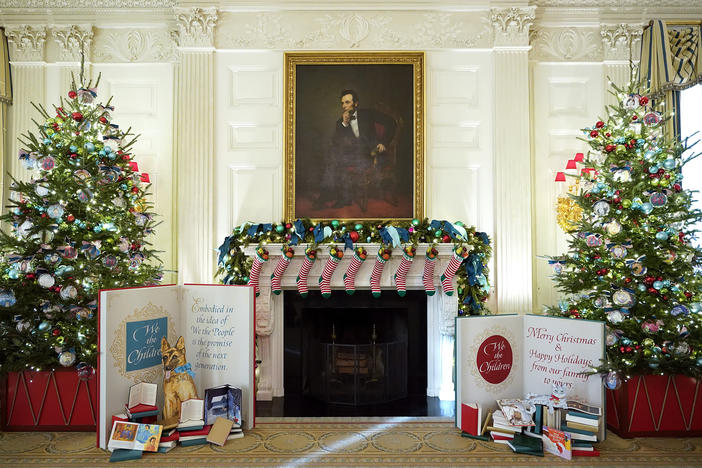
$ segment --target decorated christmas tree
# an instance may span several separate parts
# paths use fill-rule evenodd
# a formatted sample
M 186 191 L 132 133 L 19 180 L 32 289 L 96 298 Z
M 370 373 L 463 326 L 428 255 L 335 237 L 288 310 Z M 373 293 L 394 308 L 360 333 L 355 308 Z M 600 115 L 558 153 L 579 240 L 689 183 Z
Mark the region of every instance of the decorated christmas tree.
M 79 87 L 75 84 L 51 115 L 43 107 L 35 105 L 43 120 L 34 131 L 20 136 L 23 148 L 18 155 L 26 167 L 35 171 L 31 181 L 13 180 L 8 212 L 0 218 L 11 230 L 0 234 L 0 346 L 3 350 L 0 372 L 27 368 L 42 369 L 78 364 L 81 368 L 91 370 L 97 359 L 96 301 L 99 289 L 153 284 L 161 278 L 161 265 L 154 265 L 154 253 L 146 239 L 154 227 L 150 204 L 147 200 L 148 174 L 140 174 L 130 150 L 136 139 L 129 131 L 123 131 L 110 121 L 113 107 L 96 103 L 96 88 L 89 82 Z
M 663 116 L 652 109 L 650 100 L 632 88 L 625 90 L 614 88 L 619 104 L 608 107 L 606 117 L 584 130 L 590 149 L 586 155 L 580 153 L 566 167 L 573 169 L 568 197 L 560 199 L 558 208 L 559 224 L 570 233 L 568 254 L 549 260 L 555 268 L 557 288 L 567 296 L 557 306 L 549 308 L 550 313 L 581 319 L 602 320 L 606 325 L 606 360 L 595 369 L 605 375 L 605 386 L 615 390 L 627 376 L 638 374 L 684 374 L 698 377 L 702 375 L 702 306 L 702 280 L 699 269 L 702 253 L 690 243 L 695 233 L 693 225 L 702 218 L 702 212 L 692 208 L 693 195 L 683 188 L 682 166 L 697 155 L 689 155 L 684 143 L 665 134 Z M 558 173 L 557 180 L 563 180 L 564 173 Z

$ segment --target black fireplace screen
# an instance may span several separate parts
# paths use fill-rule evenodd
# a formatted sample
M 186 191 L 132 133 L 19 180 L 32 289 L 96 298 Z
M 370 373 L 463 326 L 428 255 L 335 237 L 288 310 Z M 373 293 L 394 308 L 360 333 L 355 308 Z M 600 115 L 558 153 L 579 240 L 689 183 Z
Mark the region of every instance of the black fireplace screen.
M 308 369 L 321 369 L 320 373 L 309 376 L 310 395 L 327 403 L 357 405 L 383 403 L 407 397 L 407 341 L 396 341 L 394 342 L 356 345 L 328 343 L 319 343 L 318 352 L 309 353 Z

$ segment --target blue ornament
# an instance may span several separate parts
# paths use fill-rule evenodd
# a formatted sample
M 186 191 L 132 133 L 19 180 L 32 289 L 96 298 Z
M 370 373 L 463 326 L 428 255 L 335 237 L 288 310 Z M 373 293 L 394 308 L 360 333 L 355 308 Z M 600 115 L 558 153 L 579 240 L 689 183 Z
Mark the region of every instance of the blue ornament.
M 663 288 L 664 286 L 662 281 L 654 281 L 653 284 L 653 288 L 657 290 L 659 290 Z
M 645 144 L 645 140 L 643 139 L 638 139 L 636 143 L 637 143 L 637 146 L 643 146 Z
M 675 169 L 676 163 L 674 159 L 668 159 L 664 161 L 663 164 L 664 169 L 669 170 Z
M 690 312 L 688 308 L 686 306 L 682 305 L 676 305 L 670 310 L 670 314 L 673 316 L 683 315 L 687 316 Z
M 659 240 L 664 241 L 668 239 L 668 233 L 664 231 L 659 231 L 661 232 L 657 232 L 655 237 Z
M 43 144 L 45 145 L 49 145 L 51 142 L 51 140 L 47 138 L 43 140 Z
M 631 344 L 631 340 L 627 338 L 622 338 L 621 340 L 621 344 L 624 346 L 630 346 Z
M 696 362 L 698 367 L 702 367 L 702 358 L 698 358 Z
M 94 232 L 97 233 L 101 232 L 102 231 L 102 227 L 100 225 L 96 225 L 93 229 Z
M 72 144 L 69 148 L 69 150 L 73 153 L 75 153 L 77 151 L 77 147 L 73 145 Z
M 651 203 L 647 202 L 646 202 L 641 205 L 641 211 L 646 214 L 650 214 L 653 210 L 653 206 Z
M 655 165 L 649 168 L 649 173 L 652 174 L 657 173 L 659 169 L 659 167 Z
M 699 313 L 701 309 L 701 308 L 700 304 L 695 302 L 696 303 L 691 303 L 689 304 L 689 308 L 692 313 Z
M 128 190 L 127 189 L 127 185 L 125 184 L 120 184 L 120 189 L 124 191 Z
M 50 323 L 46 321 L 43 321 L 39 324 L 38 329 L 41 331 L 46 331 L 50 327 Z
M 652 160 L 655 155 L 655 153 L 653 151 L 649 150 L 644 153 L 645 160 Z
M 116 157 L 117 156 L 113 153 L 109 153 L 108 156 L 108 157 L 110 160 L 114 160 Z
M 611 390 L 615 390 L 621 387 L 622 381 L 621 377 L 619 373 L 615 371 L 610 371 L 604 378 L 604 384 L 607 389 Z
M 16 302 L 16 298 L 12 290 L 0 290 L 0 307 L 12 307 Z
M 8 270 L 8 277 L 11 279 L 18 279 L 19 277 L 19 272 L 13 268 Z
M 659 367 L 659 363 L 658 359 L 653 359 L 649 360 L 649 367 L 653 369 L 657 369 Z
M 103 157 L 106 156 L 107 153 L 103 150 L 101 150 L 98 152 L 99 156 Z
M 93 143 L 89 142 L 87 142 L 86 144 L 85 142 L 84 148 L 89 152 L 93 152 L 95 148 Z

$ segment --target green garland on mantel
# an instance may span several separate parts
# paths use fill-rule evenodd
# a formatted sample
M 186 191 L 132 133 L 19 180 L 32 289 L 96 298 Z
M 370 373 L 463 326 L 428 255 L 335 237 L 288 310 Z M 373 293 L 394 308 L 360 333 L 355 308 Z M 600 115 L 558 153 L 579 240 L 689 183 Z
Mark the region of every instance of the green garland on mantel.
M 316 249 L 321 244 L 338 244 L 353 250 L 355 243 L 375 243 L 388 248 L 430 244 L 429 251 L 433 244 L 454 243 L 454 248 L 465 247 L 469 253 L 456 273 L 459 315 L 474 315 L 490 313 L 483 305 L 489 295 L 488 265 L 492 252 L 489 237 L 483 232 L 476 231 L 475 227 L 464 225 L 461 221 L 453 223 L 443 220 L 419 220 L 387 222 L 357 222 L 337 220 L 314 222 L 309 219 L 299 219 L 293 222 L 267 223 L 246 223 L 235 228 L 219 247 L 219 252 L 217 277 L 222 284 L 247 284 L 253 259 L 245 255 L 244 248 L 254 243 L 259 250 L 267 244 L 283 244 L 283 250 L 301 244 L 309 244 L 308 248 Z

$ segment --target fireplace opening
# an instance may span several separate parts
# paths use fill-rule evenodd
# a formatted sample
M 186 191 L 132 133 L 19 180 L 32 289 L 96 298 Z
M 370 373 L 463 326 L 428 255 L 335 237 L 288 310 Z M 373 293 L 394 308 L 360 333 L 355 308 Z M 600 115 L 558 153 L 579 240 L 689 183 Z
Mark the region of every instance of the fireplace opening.
M 374 298 L 369 290 L 358 290 L 351 296 L 336 289 L 330 298 L 324 299 L 318 291 L 310 291 L 308 298 L 301 298 L 296 291 L 284 291 L 284 397 L 274 398 L 272 402 L 257 402 L 257 416 L 426 416 L 445 415 L 454 408 L 447 409 L 437 398 L 427 398 L 427 300 L 424 291 L 407 291 L 406 297 L 401 297 L 394 291 L 383 291 L 381 298 Z

